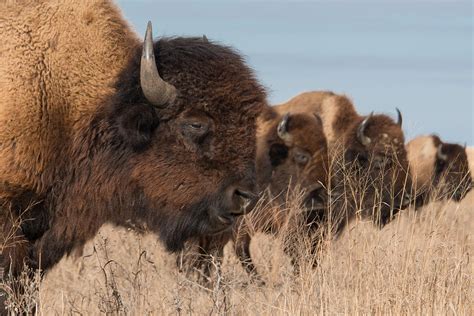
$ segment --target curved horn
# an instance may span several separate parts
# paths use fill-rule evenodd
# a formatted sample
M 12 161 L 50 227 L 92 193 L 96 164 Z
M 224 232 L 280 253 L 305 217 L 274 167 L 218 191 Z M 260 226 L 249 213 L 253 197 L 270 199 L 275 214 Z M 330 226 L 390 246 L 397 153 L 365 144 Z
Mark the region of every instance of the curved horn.
M 371 139 L 365 135 L 365 130 L 370 119 L 373 115 L 373 112 L 363 120 L 359 126 L 357 130 L 357 137 L 361 144 L 365 146 L 369 145 L 371 143 Z
M 448 160 L 448 156 L 442 152 L 442 146 L 444 145 L 440 144 L 437 149 L 437 155 L 438 159 L 443 160 L 441 161 L 446 161 Z
M 176 90 L 174 86 L 164 81 L 160 76 L 157 69 L 153 48 L 152 29 L 152 25 L 150 21 L 148 23 L 143 46 L 140 69 L 140 83 L 143 92 L 148 101 L 157 107 L 162 108 L 168 103 L 173 101 L 176 96 Z
M 209 41 L 206 35 L 204 33 L 202 37 L 203 42 L 208 43 Z
M 291 143 L 292 139 L 292 137 L 290 133 L 288 131 L 288 123 L 290 115 L 290 113 L 286 113 L 282 119 L 279 123 L 277 127 L 277 133 L 280 138 L 286 143 Z
M 401 128 L 402 126 L 403 119 L 402 116 L 401 111 L 397 108 L 396 109 L 398 118 L 397 119 L 397 126 L 398 124 Z

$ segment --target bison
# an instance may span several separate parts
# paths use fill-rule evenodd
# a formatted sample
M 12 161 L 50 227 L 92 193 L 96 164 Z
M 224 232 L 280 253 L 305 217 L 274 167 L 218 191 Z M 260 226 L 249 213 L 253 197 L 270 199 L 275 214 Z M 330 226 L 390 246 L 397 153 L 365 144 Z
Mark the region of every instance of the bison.
M 317 113 L 322 119 L 324 132 L 327 138 L 330 158 L 330 175 L 332 185 L 329 189 L 331 198 L 328 211 L 331 215 L 336 236 L 348 222 L 358 214 L 365 218 L 372 218 L 377 225 L 383 226 L 400 210 L 406 207 L 411 202 L 411 181 L 406 151 L 404 145 L 404 134 L 402 130 L 402 116 L 398 110 L 398 118 L 397 122 L 385 115 L 372 113 L 366 117 L 358 114 L 352 102 L 348 97 L 330 92 L 307 92 L 299 95 L 282 104 L 276 106 L 277 112 L 282 113 L 290 111 L 294 113 Z
M 471 175 L 471 177 L 474 177 L 474 147 L 469 146 L 469 147 L 466 148 L 466 152 L 468 159 L 469 166 Z
M 467 194 L 471 190 L 472 182 L 468 158 L 466 152 L 466 148 L 457 144 L 445 143 L 436 135 L 431 135 L 427 136 L 420 136 L 413 139 L 406 145 L 410 167 L 413 179 L 413 184 L 415 192 L 416 206 L 419 207 L 427 203 L 432 200 L 451 198 L 456 201 L 462 200 Z
M 101 0 L 46 0 L 33 2 L 0 3 L 0 180 L 1 266 L 6 274 L 17 277 L 25 263 L 29 268 L 47 271 L 64 256 L 82 247 L 106 222 L 126 226 L 135 224 L 158 234 L 169 251 L 178 251 L 188 239 L 225 230 L 241 215 L 252 206 L 256 196 L 256 120 L 266 102 L 266 93 L 239 54 L 232 49 L 200 38 L 163 38 L 153 43 L 150 23 L 143 43 L 125 22 L 116 6 L 111 1 Z
M 209 255 L 216 259 L 218 268 L 223 255 L 224 246 L 232 239 L 234 243 L 234 248 L 239 259 L 248 273 L 255 279 L 260 279 L 251 258 L 250 249 L 250 244 L 253 233 L 257 231 L 266 233 L 275 234 L 288 227 L 288 223 L 295 217 L 306 222 L 307 230 L 310 238 L 317 232 L 326 208 L 328 179 L 328 157 L 327 144 L 320 118 L 312 114 L 298 113 L 299 114 L 286 113 L 280 116 L 272 108 L 267 108 L 258 120 L 257 143 L 257 178 L 258 187 L 262 194 L 262 199 L 254 211 L 237 221 L 232 230 L 226 233 L 200 238 L 183 254 L 186 259 L 183 265 L 182 257 L 178 257 L 178 266 L 200 270 L 208 282 L 212 270 L 212 266 L 209 260 Z M 289 254 L 297 272 L 299 264 L 298 255 L 291 243 L 287 243 L 284 251 Z M 302 209 L 302 213 L 296 214 L 292 213 L 294 207 Z M 316 253 L 318 244 L 316 240 L 311 250 Z M 197 244 L 197 257 L 194 252 Z

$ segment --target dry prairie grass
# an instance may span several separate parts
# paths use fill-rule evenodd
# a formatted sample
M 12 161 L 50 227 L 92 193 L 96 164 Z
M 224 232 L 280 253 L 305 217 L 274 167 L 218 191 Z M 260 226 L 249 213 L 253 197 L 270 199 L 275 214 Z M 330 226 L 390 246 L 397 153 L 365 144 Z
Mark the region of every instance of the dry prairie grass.
M 66 258 L 47 275 L 40 287 L 40 313 L 44 315 L 81 314 L 86 315 L 105 314 L 133 315 L 164 314 L 302 315 L 325 314 L 415 314 L 420 315 L 431 314 L 470 315 L 474 314 L 473 297 L 473 268 L 474 194 L 470 193 L 462 203 L 433 203 L 418 212 L 405 211 L 381 231 L 368 222 L 357 222 L 348 227 L 337 241 L 328 241 L 318 268 L 304 267 L 299 277 L 294 275 L 288 258 L 281 250 L 282 238 L 260 235 L 255 237 L 251 247 L 255 261 L 268 285 L 263 286 L 253 285 L 227 245 L 222 273 L 210 289 L 201 286 L 177 271 L 174 256 L 166 253 L 154 235 L 141 235 L 108 226 L 103 228 L 98 236 L 86 246 L 83 254 L 76 258 Z

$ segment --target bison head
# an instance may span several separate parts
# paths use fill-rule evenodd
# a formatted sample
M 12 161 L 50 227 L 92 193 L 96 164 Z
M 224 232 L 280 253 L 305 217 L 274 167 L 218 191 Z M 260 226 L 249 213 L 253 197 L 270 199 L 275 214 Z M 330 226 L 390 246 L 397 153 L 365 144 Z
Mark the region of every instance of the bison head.
M 317 116 L 304 114 L 292 114 L 288 113 L 274 122 L 266 136 L 266 142 L 268 150 L 267 154 L 271 165 L 271 172 L 270 189 L 272 196 L 279 196 L 283 200 L 289 190 L 297 188 L 303 190 L 304 194 L 303 200 L 304 206 L 308 211 L 320 211 L 325 208 L 327 189 L 327 178 L 328 156 L 326 138 L 323 131 L 321 120 Z
M 446 198 L 451 198 L 457 201 L 462 200 L 472 188 L 472 181 L 465 147 L 455 144 L 441 142 L 437 136 L 433 136 L 436 145 L 436 156 L 434 170 L 434 185 L 437 186 L 437 193 Z
M 229 48 L 196 38 L 178 38 L 162 39 L 153 43 L 149 24 L 143 48 L 138 48 L 128 67 L 118 80 L 117 88 L 119 92 L 105 108 L 104 114 L 94 121 L 96 128 L 101 129 L 105 120 L 107 128 L 94 138 L 105 139 L 97 150 L 106 153 L 107 158 L 100 157 L 101 167 L 114 171 L 108 173 L 115 188 L 116 211 L 123 213 L 114 216 L 119 223 L 132 221 L 159 233 L 169 250 L 179 250 L 187 239 L 218 232 L 230 228 L 235 218 L 252 208 L 256 195 L 255 157 L 256 153 L 256 130 L 255 121 L 265 103 L 266 94 L 239 55 Z
M 404 145 L 404 135 L 401 127 L 402 123 L 402 117 L 397 108 L 398 116 L 398 121 L 396 122 L 386 115 L 370 115 L 355 121 L 345 145 L 345 163 L 351 166 L 349 176 L 353 191 L 357 197 L 357 208 L 362 210 L 362 214 L 373 216 L 374 220 L 379 224 L 384 225 L 393 215 L 410 203 L 411 179 L 408 172 L 408 163 L 406 151 Z

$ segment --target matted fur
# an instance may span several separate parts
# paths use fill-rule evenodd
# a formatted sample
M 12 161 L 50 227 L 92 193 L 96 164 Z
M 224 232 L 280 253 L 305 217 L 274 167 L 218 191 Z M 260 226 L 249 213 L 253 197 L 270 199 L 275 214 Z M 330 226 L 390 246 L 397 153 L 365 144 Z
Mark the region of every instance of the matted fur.
M 406 198 L 411 189 L 411 181 L 408 171 L 408 163 L 404 146 L 404 135 L 400 126 L 390 117 L 380 114 L 373 114 L 364 133 L 373 141 L 365 147 L 357 138 L 357 128 L 366 117 L 358 114 L 352 102 L 348 97 L 327 91 L 314 91 L 300 94 L 286 102 L 275 107 L 279 113 L 314 113 L 320 116 L 323 122 L 324 132 L 327 136 L 332 165 L 331 172 L 333 179 L 333 187 L 329 189 L 337 193 L 342 191 L 344 205 L 334 204 L 333 208 L 337 213 L 341 209 L 346 209 L 343 220 L 337 230 L 341 230 L 347 221 L 354 217 L 357 211 L 364 216 L 371 216 L 378 224 L 385 225 L 406 203 Z
M 142 41 L 130 29 L 113 3 L 105 0 L 74 1 L 70 0 L 47 0 L 0 3 L 0 174 L 2 267 L 17 276 L 24 264 L 47 271 L 65 255 L 81 248 L 105 222 L 128 227 L 138 225 L 159 234 L 169 250 L 179 250 L 187 239 L 225 229 L 230 224 L 217 221 L 217 214 L 225 214 L 234 208 L 227 196 L 235 188 L 251 191 L 255 190 L 256 118 L 265 102 L 265 93 L 239 55 L 230 48 L 197 38 L 164 38 L 154 44 L 158 69 L 163 79 L 174 85 L 178 92 L 176 99 L 163 109 L 154 108 L 144 97 L 140 87 L 139 74 Z M 202 135 L 194 133 L 193 128 L 202 129 L 203 124 L 206 129 Z M 14 243 L 8 243 L 10 237 L 14 238 Z
M 288 121 L 288 131 L 291 136 L 291 141 L 285 141 L 278 136 L 277 127 L 285 115 L 279 115 L 269 106 L 258 119 L 257 146 L 257 176 L 259 189 L 262 193 L 262 198 L 254 211 L 244 217 L 233 226 L 233 231 L 222 234 L 200 238 L 189 245 L 188 249 L 178 259 L 178 266 L 183 267 L 183 255 L 185 259 L 184 268 L 203 269 L 204 277 L 209 278 L 212 266 L 210 256 L 216 259 L 219 265 L 223 254 L 224 247 L 232 238 L 237 256 L 247 271 L 254 277 L 258 277 L 250 252 L 250 245 L 253 235 L 257 232 L 271 233 L 275 234 L 285 229 L 290 222 L 296 223 L 292 209 L 296 205 L 286 205 L 288 200 L 299 203 L 296 208 L 301 209 L 300 219 L 307 222 L 308 227 L 307 231 L 311 236 L 319 227 L 324 207 L 327 201 L 328 171 L 329 166 L 327 142 L 319 118 L 305 113 L 290 114 Z M 292 257 L 293 263 L 297 265 L 298 258 L 289 246 L 285 251 Z M 298 163 L 298 156 L 302 154 L 308 158 L 306 164 Z M 317 206 L 315 201 L 319 201 Z M 299 195 L 298 199 L 294 197 Z
M 431 199 L 446 198 L 451 198 L 457 201 L 463 199 L 470 190 L 472 185 L 472 180 L 466 148 L 458 144 L 444 143 L 437 135 L 429 135 L 425 136 L 419 136 L 413 139 L 406 145 L 415 194 L 417 197 L 417 207 L 428 203 Z M 441 148 L 442 154 L 446 156 L 446 160 L 438 158 L 438 148 Z

